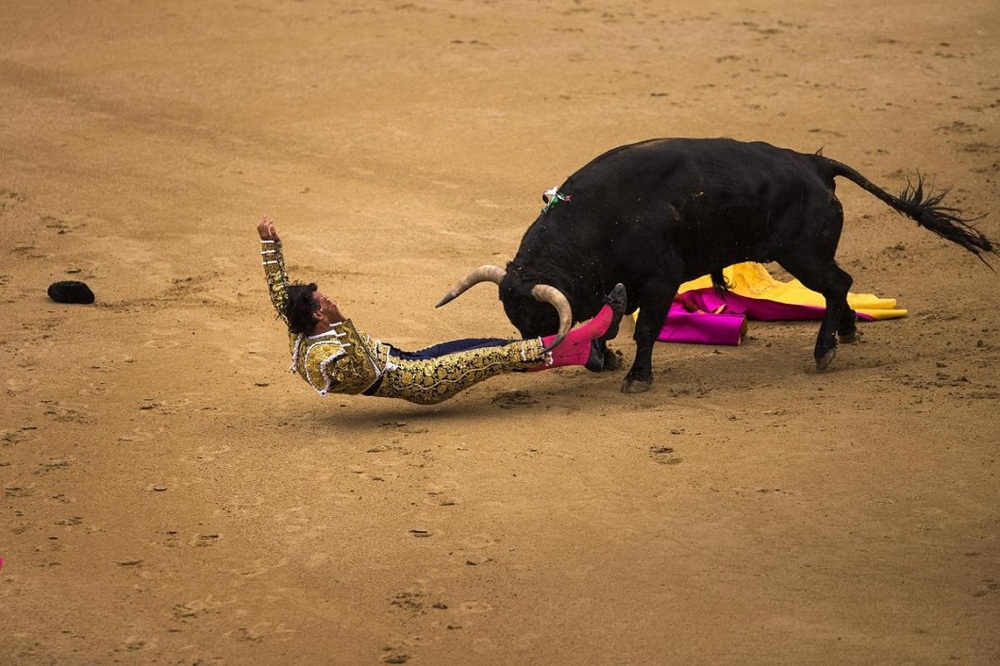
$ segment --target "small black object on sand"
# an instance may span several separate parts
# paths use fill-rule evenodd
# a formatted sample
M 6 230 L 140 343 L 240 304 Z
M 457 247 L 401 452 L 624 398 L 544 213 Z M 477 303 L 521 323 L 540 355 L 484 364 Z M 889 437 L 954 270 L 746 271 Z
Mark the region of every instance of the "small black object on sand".
M 60 281 L 50 285 L 47 292 L 49 297 L 54 301 L 61 303 L 67 303 L 90 304 L 94 302 L 95 296 L 93 292 L 86 283 L 79 281 Z

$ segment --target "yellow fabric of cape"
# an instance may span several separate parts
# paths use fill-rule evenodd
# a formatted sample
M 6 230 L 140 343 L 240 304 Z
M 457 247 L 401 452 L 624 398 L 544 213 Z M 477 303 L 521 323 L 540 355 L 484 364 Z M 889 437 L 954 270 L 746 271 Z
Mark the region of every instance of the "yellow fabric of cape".
M 762 299 L 792 305 L 801 305 L 825 308 L 825 300 L 822 295 L 807 288 L 797 280 L 782 282 L 772 277 L 763 264 L 752 262 L 746 262 L 727 267 L 723 272 L 730 285 L 730 291 L 747 298 Z M 896 300 L 892 298 L 882 298 L 872 294 L 862 294 L 848 293 L 848 305 L 857 312 L 878 320 L 904 317 L 908 310 L 896 308 Z M 712 283 L 708 275 L 685 283 L 678 289 L 680 294 L 697 289 L 712 288 Z

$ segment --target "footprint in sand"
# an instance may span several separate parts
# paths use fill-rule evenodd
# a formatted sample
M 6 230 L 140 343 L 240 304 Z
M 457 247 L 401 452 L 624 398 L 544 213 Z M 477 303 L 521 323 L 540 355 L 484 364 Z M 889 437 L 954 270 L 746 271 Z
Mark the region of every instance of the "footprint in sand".
M 252 578 L 256 577 L 268 572 L 273 569 L 287 566 L 289 558 L 282 558 L 273 564 L 269 564 L 265 559 L 261 558 L 256 560 L 248 567 L 240 569 L 232 569 L 231 572 L 245 577 Z
M 162 532 L 161 531 L 162 543 L 165 547 L 173 548 L 180 545 L 180 536 L 178 530 L 167 530 Z
M 287 544 L 294 545 L 307 541 L 311 542 L 319 538 L 330 529 L 328 524 L 313 519 L 309 512 L 310 506 L 295 506 L 273 513 L 273 520 L 279 527 L 278 533 Z
M 43 462 L 39 463 L 34 473 L 37 475 L 45 475 L 51 472 L 66 470 L 72 465 L 73 459 L 71 458 L 50 458 Z
M 189 545 L 197 547 L 208 547 L 216 545 L 222 537 L 219 533 L 208 533 L 206 534 L 199 534 L 189 541 Z
M 13 482 L 3 486 L 3 496 L 9 498 L 14 498 L 27 497 L 34 494 L 37 484 L 33 483 L 27 483 Z
M 653 446 L 649 448 L 649 455 L 654 461 L 660 464 L 671 465 L 681 463 L 681 458 L 677 456 L 675 451 L 672 447 L 664 446 Z
M 254 624 L 248 627 L 241 627 L 223 634 L 228 639 L 244 642 L 258 642 L 265 639 L 283 641 L 291 640 L 296 632 L 294 629 L 290 629 L 283 623 L 275 623 L 265 621 Z
M 143 346 L 160 350 L 179 348 L 183 344 L 181 340 L 158 339 L 151 339 L 143 343 Z
M 184 487 L 201 484 L 206 481 L 203 477 L 192 476 L 181 479 L 177 477 L 173 477 L 159 481 L 146 487 L 148 491 L 163 492 Z
M 434 506 L 456 506 L 460 501 L 450 494 L 436 493 L 428 493 L 429 496 L 423 500 L 423 503 Z
M 458 612 L 464 614 L 481 614 L 490 612 L 493 610 L 493 606 L 487 602 L 475 601 L 467 601 L 460 603 L 457 609 Z
M 361 470 L 356 470 L 352 472 L 363 480 L 371 482 L 383 482 L 397 479 L 400 475 L 396 472 L 388 471 L 368 472 Z
M 214 461 L 218 455 L 226 453 L 233 449 L 232 447 L 225 445 L 214 447 L 210 447 L 202 446 L 197 449 L 194 458 L 183 456 L 178 459 L 182 462 L 193 463 L 202 463 Z
M 116 652 L 136 652 L 149 650 L 154 648 L 158 645 L 155 639 L 149 640 L 145 640 L 135 636 L 130 636 L 113 650 Z
M 219 515 L 230 516 L 235 512 L 239 512 L 247 509 L 251 509 L 263 506 L 265 503 L 265 497 L 260 495 L 248 498 L 236 498 L 228 500 L 221 508 L 218 508 L 213 511 L 213 516 L 221 516 Z
M 189 618 L 194 618 L 201 614 L 208 612 L 213 612 L 217 613 L 219 608 L 236 603 L 238 601 L 234 596 L 232 599 L 225 601 L 215 599 L 213 595 L 209 595 L 203 598 L 190 601 L 183 604 L 178 604 L 174 607 L 173 612 L 174 616 L 180 619 Z
M 465 548 L 478 550 L 490 547 L 496 544 L 496 539 L 487 534 L 478 533 L 468 536 L 461 541 L 461 545 Z
M 313 569 L 321 567 L 325 565 L 336 558 L 330 553 L 326 552 L 310 552 L 306 558 L 304 565 L 307 568 Z
M 436 483 L 431 483 L 427 485 L 427 489 L 428 497 L 423 500 L 425 504 L 436 506 L 453 506 L 459 502 L 455 497 L 455 491 L 461 487 L 457 481 L 447 479 Z
M 165 427 L 161 427 L 153 431 L 149 431 L 138 428 L 134 429 L 130 432 L 118 437 L 118 441 L 125 442 L 136 442 L 153 440 L 165 432 Z

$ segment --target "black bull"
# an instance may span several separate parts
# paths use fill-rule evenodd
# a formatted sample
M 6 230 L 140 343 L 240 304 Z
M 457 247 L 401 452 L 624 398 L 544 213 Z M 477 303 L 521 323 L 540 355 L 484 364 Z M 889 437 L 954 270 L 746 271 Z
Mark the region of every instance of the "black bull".
M 621 386 L 624 393 L 648 390 L 652 380 L 652 348 L 680 284 L 710 273 L 717 288 L 723 289 L 722 268 L 741 261 L 777 262 L 807 287 L 825 296 L 826 311 L 818 333 L 814 355 L 818 369 L 825 369 L 835 357 L 837 340 L 852 341 L 856 335 L 856 315 L 846 301 L 852 278 L 834 260 L 843 224 L 843 209 L 835 194 L 835 176 L 844 177 L 927 229 L 977 255 L 999 253 L 993 244 L 954 208 L 941 205 L 943 194 L 925 194 L 920 177 L 896 198 L 850 167 L 818 154 L 804 154 L 759 142 L 747 143 L 726 139 L 657 139 L 616 148 L 601 155 L 568 178 L 526 232 L 517 253 L 507 267 L 483 266 L 461 282 L 438 305 L 443 305 L 480 280 L 496 281 L 507 316 L 524 337 L 565 333 L 572 321 L 588 320 L 601 308 L 602 297 L 621 281 L 628 291 L 628 313 L 640 309 L 635 328 L 636 357 Z M 569 307 L 561 319 L 550 304 L 558 306 L 563 294 Z

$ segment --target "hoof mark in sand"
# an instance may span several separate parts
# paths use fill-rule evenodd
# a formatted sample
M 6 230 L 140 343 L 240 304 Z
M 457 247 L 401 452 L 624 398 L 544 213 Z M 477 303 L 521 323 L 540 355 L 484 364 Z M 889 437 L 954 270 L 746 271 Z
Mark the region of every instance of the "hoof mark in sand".
M 289 560 L 286 558 L 282 558 L 275 564 L 268 564 L 262 559 L 258 559 L 253 562 L 251 568 L 247 570 L 234 569 L 232 572 L 250 578 L 256 577 L 268 572 L 269 570 L 287 566 Z
M 123 651 L 130 652 L 144 651 L 156 647 L 156 641 L 149 642 L 140 639 L 134 636 L 130 636 L 119 646 L 115 648 L 115 652 L 119 652 Z
M 203 446 L 197 448 L 195 458 L 190 458 L 186 456 L 179 458 L 180 462 L 197 463 L 211 462 L 215 460 L 218 455 L 229 452 L 233 447 L 222 445 L 221 447 L 215 448 L 211 448 Z
M 654 446 L 649 449 L 649 456 L 656 462 L 660 464 L 668 464 L 668 465 L 680 463 L 681 459 L 677 457 L 673 448 L 665 446 Z
M 34 494 L 34 484 L 30 484 L 26 487 L 18 484 L 10 484 L 3 487 L 4 495 L 6 497 L 26 497 Z
M 216 545 L 221 537 L 221 535 L 217 533 L 210 533 L 208 534 L 198 535 L 188 543 L 189 545 L 199 547 L 207 547 Z
M 227 601 L 215 600 L 213 595 L 209 595 L 201 599 L 196 599 L 183 604 L 178 604 L 174 606 L 173 611 L 174 616 L 179 619 L 192 618 L 207 612 L 218 613 L 218 609 L 224 606 L 233 604 L 237 601 L 235 597 Z
M 52 458 L 47 461 L 38 464 L 38 469 L 33 473 L 37 475 L 44 475 L 54 471 L 64 470 L 70 467 L 73 462 L 69 459 L 62 459 Z
M 125 442 L 131 442 L 148 441 L 154 439 L 165 432 L 165 428 L 161 427 L 154 432 L 146 431 L 138 428 L 133 430 L 132 432 L 118 437 L 118 441 Z
M 459 607 L 459 612 L 469 614 L 479 614 L 491 612 L 493 610 L 493 606 L 489 603 L 476 601 L 468 601 L 460 603 Z
M 986 579 L 973 594 L 974 597 L 983 597 L 996 592 L 1000 592 L 1000 582 L 992 579 Z
M 442 493 L 430 492 L 428 498 L 424 499 L 424 503 L 436 506 L 453 506 L 458 504 L 458 500 L 452 497 L 443 495 Z
M 489 547 L 495 545 L 496 541 L 491 535 L 479 533 L 471 535 L 462 541 L 462 546 L 471 549 L 480 549 Z
M 275 638 L 282 641 L 290 640 L 296 631 L 288 628 L 282 623 L 276 624 L 267 621 L 257 623 L 249 627 L 242 627 L 224 634 L 224 637 L 239 641 L 259 642 L 266 638 Z

